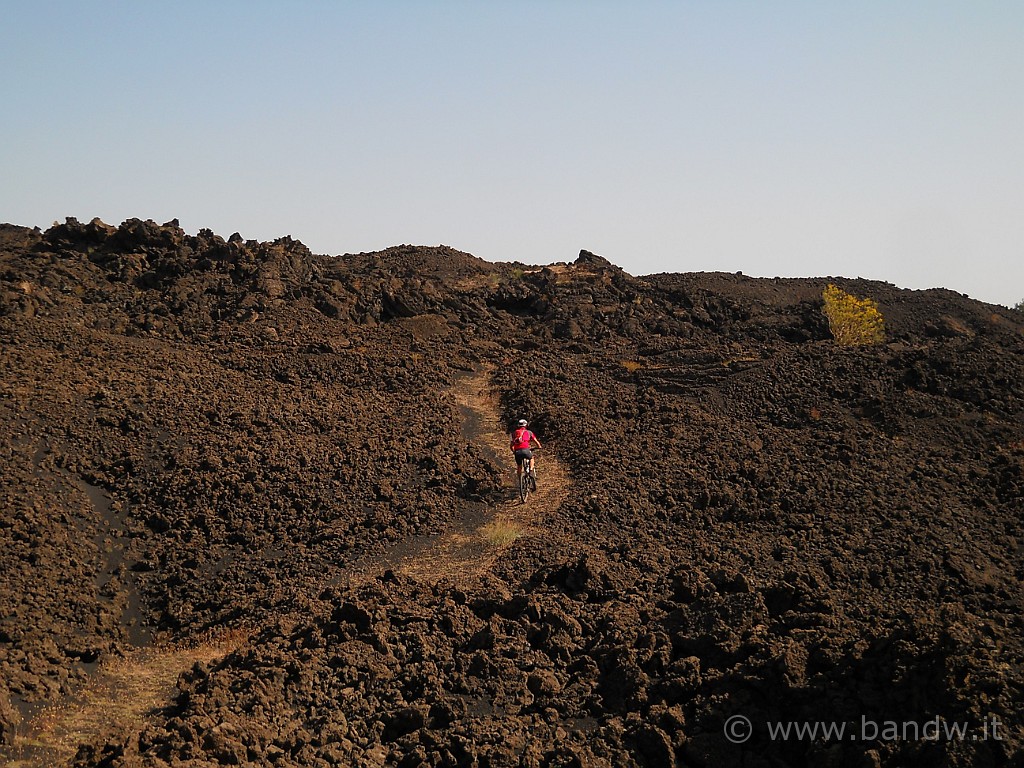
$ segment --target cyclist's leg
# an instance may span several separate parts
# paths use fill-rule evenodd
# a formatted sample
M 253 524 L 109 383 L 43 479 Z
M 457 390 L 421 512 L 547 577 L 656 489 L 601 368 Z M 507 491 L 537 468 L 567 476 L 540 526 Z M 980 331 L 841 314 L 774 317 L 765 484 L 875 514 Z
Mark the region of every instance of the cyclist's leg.
M 528 482 L 532 476 L 533 456 L 530 450 L 526 449 L 516 451 L 517 469 L 517 484 L 522 489 L 524 482 Z

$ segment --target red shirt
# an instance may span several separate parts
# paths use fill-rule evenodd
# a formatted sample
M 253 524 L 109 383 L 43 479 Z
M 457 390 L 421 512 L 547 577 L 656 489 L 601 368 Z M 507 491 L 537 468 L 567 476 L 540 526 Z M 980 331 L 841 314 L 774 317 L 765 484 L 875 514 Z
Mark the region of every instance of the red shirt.
M 511 446 L 513 451 L 528 449 L 530 448 L 531 439 L 535 439 L 534 434 L 524 427 L 520 427 L 512 434 Z

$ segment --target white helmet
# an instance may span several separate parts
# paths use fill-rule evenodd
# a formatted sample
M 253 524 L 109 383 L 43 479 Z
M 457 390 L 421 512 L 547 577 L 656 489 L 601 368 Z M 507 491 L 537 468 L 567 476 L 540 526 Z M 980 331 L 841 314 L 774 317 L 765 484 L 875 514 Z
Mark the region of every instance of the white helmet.
M 525 427 L 528 426 L 528 421 L 525 419 L 521 419 L 517 422 L 517 426 L 521 427 Z

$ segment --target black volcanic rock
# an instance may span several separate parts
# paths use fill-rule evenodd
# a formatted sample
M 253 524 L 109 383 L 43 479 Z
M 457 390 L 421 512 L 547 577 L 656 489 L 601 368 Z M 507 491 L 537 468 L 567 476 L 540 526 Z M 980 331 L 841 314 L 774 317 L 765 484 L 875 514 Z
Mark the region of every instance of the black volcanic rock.
M 1022 758 L 1024 631 L 1021 602 L 1024 482 L 1024 340 L 1021 314 L 943 290 L 905 291 L 886 283 L 838 278 L 758 279 L 723 272 L 635 277 L 586 250 L 571 264 L 492 264 L 446 246 L 399 246 L 375 253 L 322 257 L 290 237 L 264 243 L 134 219 L 117 226 L 69 220 L 44 232 L 0 224 L 0 419 L 7 437 L 0 458 L 5 493 L 0 518 L 0 735 L 10 740 L 21 708 L 79 692 L 95 664 L 143 644 L 200 642 L 210 630 L 245 629 L 250 638 L 222 660 L 182 673 L 171 706 L 152 713 L 139 734 L 111 734 L 79 750 L 77 765 L 261 764 L 299 765 L 1018 765 Z M 395 544 L 422 541 L 453 526 L 467 505 L 487 516 L 506 491 L 510 462 L 458 431 L 464 417 L 450 390 L 473 370 L 488 370 L 505 424 L 523 414 L 572 477 L 557 506 L 501 552 L 485 579 L 418 581 L 390 572 L 350 584 L 356 566 Z M 931 722 L 937 718 L 970 726 L 967 739 L 771 740 L 765 722 Z M 836 347 L 820 314 L 820 293 L 829 282 L 877 301 L 888 325 L 885 344 L 861 348 Z M 736 715 L 750 719 L 755 731 L 746 744 L 730 743 L 722 727 Z M 996 720 L 1003 738 L 971 739 Z

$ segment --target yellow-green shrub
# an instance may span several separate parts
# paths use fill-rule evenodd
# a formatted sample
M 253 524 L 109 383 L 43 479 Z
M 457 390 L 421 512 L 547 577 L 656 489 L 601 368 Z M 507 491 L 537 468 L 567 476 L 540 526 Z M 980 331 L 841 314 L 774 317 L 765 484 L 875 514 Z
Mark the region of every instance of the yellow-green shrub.
M 884 338 L 884 319 L 875 302 L 868 298 L 860 299 L 831 284 L 823 291 L 824 306 L 822 311 L 828 320 L 830 330 L 836 342 L 842 345 L 868 345 L 882 342 Z

